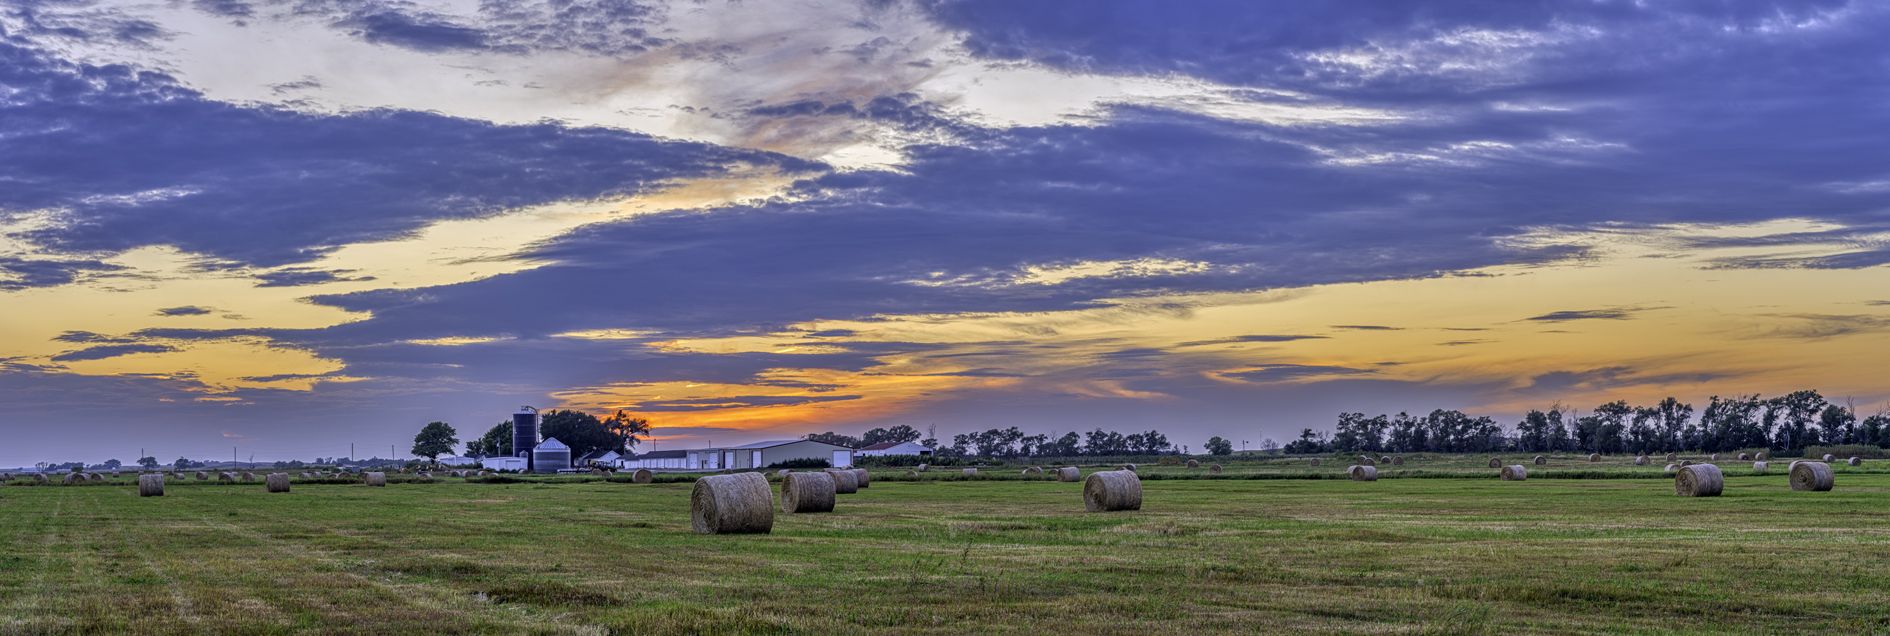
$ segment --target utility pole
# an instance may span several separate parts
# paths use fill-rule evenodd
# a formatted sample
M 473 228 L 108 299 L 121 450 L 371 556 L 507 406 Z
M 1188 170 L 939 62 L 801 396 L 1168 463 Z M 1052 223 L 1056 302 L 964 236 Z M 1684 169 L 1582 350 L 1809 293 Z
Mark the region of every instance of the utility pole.
M 238 451 L 237 447 L 233 446 L 232 453 L 233 451 L 232 468 L 233 469 L 237 468 L 238 460 Z
M 355 453 L 355 444 L 351 442 L 350 447 L 350 451 L 349 460 L 351 461 L 353 456 Z

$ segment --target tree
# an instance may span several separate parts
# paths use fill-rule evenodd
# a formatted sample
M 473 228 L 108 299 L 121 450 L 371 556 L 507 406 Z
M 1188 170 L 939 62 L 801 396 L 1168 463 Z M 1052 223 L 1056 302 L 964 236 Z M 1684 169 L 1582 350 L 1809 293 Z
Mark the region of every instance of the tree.
M 160 462 L 153 457 L 148 456 L 138 459 L 136 463 L 148 470 L 154 470 L 159 466 Z
M 1304 428 L 1297 440 L 1287 443 L 1283 452 L 1296 455 L 1307 455 L 1320 454 L 1330 451 L 1325 441 L 1324 433 L 1317 433 L 1309 428 Z
M 1820 427 L 1823 437 L 1827 444 L 1853 444 L 1858 443 L 1856 428 L 1856 418 L 1852 410 L 1832 403 L 1826 407 L 1820 416 Z
M 116 470 L 123 465 L 118 459 L 109 459 L 101 465 L 110 470 Z
M 1232 442 L 1217 436 L 1213 436 L 1208 440 L 1204 446 L 1212 455 L 1231 455 L 1233 448 Z
M 426 457 L 436 462 L 439 455 L 451 453 L 454 447 L 459 444 L 455 430 L 445 422 L 434 421 L 424 426 L 414 439 L 414 445 L 411 451 L 415 456 Z
M 920 439 L 921 433 L 909 425 L 899 425 L 891 428 L 876 428 L 866 431 L 860 440 L 863 446 L 888 442 L 899 443 L 912 442 Z
M 620 410 L 613 416 L 603 422 L 606 429 L 619 440 L 618 448 L 612 449 L 621 454 L 630 454 L 649 432 L 650 427 L 647 419 L 629 417 L 625 412 Z
M 625 440 L 602 421 L 590 414 L 571 410 L 554 410 L 541 414 L 541 435 L 546 439 L 555 438 L 570 447 L 573 459 L 594 452 L 606 450 L 626 453 Z
M 856 449 L 864 446 L 859 438 L 833 432 L 808 434 L 803 436 L 804 439 L 838 445 Z
M 190 467 L 191 461 L 185 458 L 181 457 L 173 462 L 173 469 L 180 470 Z
M 513 431 L 513 421 L 507 420 L 496 425 L 487 431 L 482 437 L 467 444 L 467 452 L 469 456 L 482 457 L 509 457 L 514 456 Z

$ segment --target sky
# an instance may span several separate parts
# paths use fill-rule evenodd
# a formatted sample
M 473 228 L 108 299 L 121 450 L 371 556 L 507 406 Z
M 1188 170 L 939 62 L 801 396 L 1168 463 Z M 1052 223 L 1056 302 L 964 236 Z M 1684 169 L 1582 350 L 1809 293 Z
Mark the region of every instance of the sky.
M 1879 365 L 1890 346 L 1890 4 L 1840 1 L 1575 1 L 655 0 L 0 0 L 0 432 L 0 466 L 69 461 L 407 456 L 422 425 L 446 420 L 470 441 L 523 405 L 647 417 L 655 449 L 729 445 L 906 424 L 941 437 L 1012 425 L 1031 433 L 1155 430 L 1197 450 L 1212 435 L 1253 447 L 1333 424 L 1338 413 L 1461 410 L 1512 425 L 1527 409 L 1814 390 L 1872 414 L 1890 399 Z

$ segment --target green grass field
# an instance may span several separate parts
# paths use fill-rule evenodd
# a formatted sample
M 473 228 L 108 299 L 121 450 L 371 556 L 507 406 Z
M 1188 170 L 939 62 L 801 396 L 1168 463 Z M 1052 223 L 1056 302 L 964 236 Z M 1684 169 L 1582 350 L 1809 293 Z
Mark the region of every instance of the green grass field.
M 1879 633 L 1890 631 L 1890 477 L 1881 463 L 1838 467 L 1835 492 L 1791 492 L 1780 461 L 1767 476 L 1749 475 L 1749 463 L 1726 461 L 1727 493 L 1719 498 L 1677 498 L 1659 466 L 1635 467 L 1618 457 L 1598 465 L 1559 458 L 1539 473 L 1654 478 L 1497 481 L 1480 456 L 1390 468 L 1373 484 L 1331 479 L 1238 479 L 1243 476 L 1342 473 L 1345 462 L 1230 464 L 1229 479 L 1186 479 L 1206 470 L 1144 466 L 1145 507 L 1139 512 L 1085 513 L 1078 484 L 1019 478 L 959 480 L 955 471 L 903 482 L 904 469 L 875 471 L 876 481 L 830 514 L 778 515 L 771 535 L 705 536 L 689 532 L 689 483 L 634 484 L 566 478 L 539 483 L 395 483 L 386 488 L 299 483 L 287 494 L 265 494 L 260 484 L 172 484 L 162 498 L 139 498 L 130 479 L 83 486 L 0 486 L 0 634 L 470 633 L 508 634 L 1413 633 Z

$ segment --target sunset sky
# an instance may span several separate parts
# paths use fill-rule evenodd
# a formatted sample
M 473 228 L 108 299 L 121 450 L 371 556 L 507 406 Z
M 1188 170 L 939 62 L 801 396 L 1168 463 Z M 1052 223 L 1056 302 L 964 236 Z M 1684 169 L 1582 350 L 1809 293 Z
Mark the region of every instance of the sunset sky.
M 1890 4 L 1711 0 L 1197 2 L 1078 0 L 171 0 L 163 3 L 0 0 L 0 405 L 5 407 L 0 465 L 138 458 L 300 458 L 407 454 L 422 424 L 447 420 L 469 441 L 522 405 L 647 416 L 660 450 L 905 424 L 950 435 L 1013 425 L 1032 433 L 1156 429 L 1197 450 L 1213 434 L 1256 445 L 1333 424 L 1337 414 L 1459 409 L 1512 425 L 1527 409 L 1680 399 L 1812 389 L 1871 414 L 1890 398 L 1882 369 L 1890 334 Z

